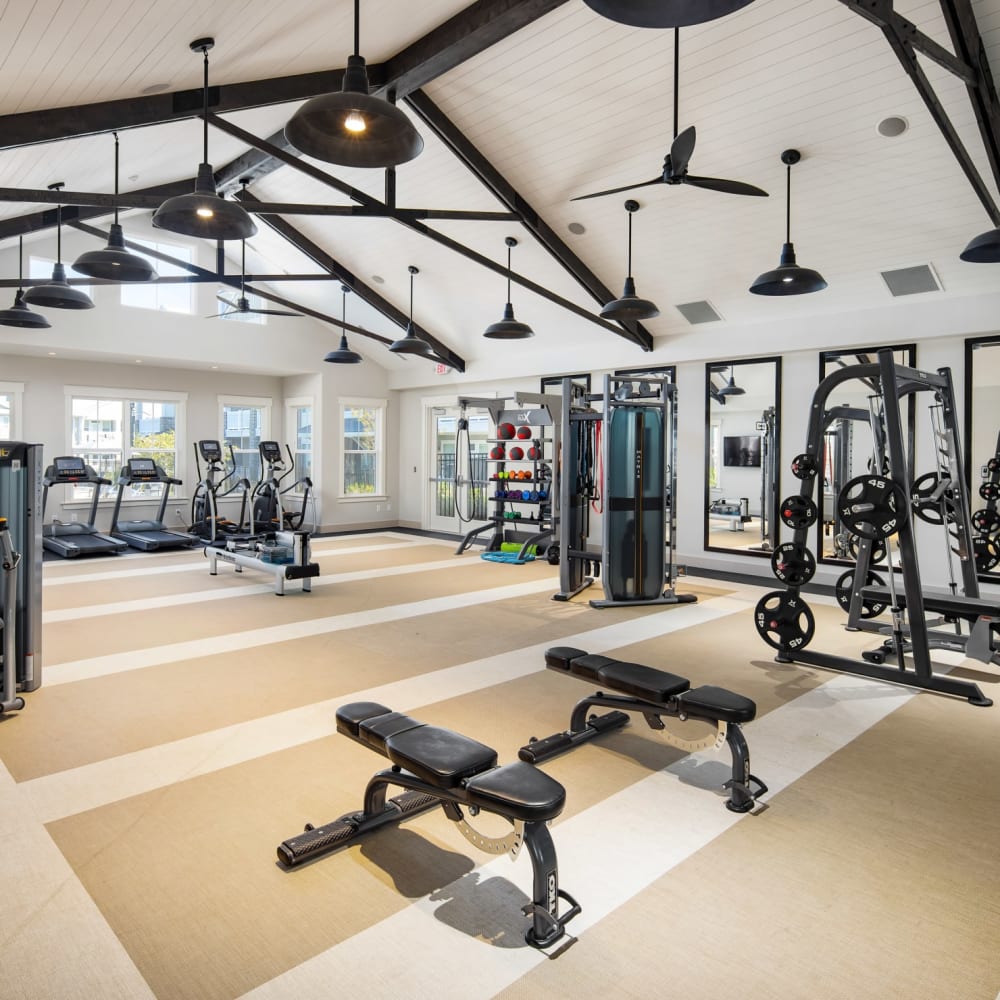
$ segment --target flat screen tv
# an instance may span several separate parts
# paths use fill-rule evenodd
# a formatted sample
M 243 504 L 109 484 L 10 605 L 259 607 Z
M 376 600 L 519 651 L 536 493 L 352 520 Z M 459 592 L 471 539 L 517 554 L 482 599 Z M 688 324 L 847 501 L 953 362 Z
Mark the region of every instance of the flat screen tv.
M 725 436 L 723 440 L 723 466 L 744 467 L 761 467 L 761 440 L 760 436 Z

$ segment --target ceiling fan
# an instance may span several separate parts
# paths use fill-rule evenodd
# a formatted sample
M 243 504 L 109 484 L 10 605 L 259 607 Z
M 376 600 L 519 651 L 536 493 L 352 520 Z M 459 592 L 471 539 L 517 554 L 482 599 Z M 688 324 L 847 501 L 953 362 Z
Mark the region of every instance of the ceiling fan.
M 235 313 L 244 314 L 254 314 L 293 317 L 302 317 L 301 313 L 292 311 L 251 307 L 245 293 L 245 276 L 246 272 L 245 259 L 246 242 L 244 238 L 241 242 L 241 271 L 240 294 L 235 302 L 218 293 L 216 297 L 221 302 L 230 308 L 228 310 L 205 318 L 223 318 Z
M 769 196 L 767 192 L 753 185 L 738 181 L 689 175 L 688 164 L 695 147 L 696 131 L 694 126 L 690 126 L 682 132 L 678 133 L 679 103 L 679 29 L 675 28 L 674 51 L 674 139 L 664 161 L 661 175 L 650 180 L 574 197 L 571 201 L 585 200 L 661 183 L 672 185 L 683 184 L 733 194 L 753 196 Z

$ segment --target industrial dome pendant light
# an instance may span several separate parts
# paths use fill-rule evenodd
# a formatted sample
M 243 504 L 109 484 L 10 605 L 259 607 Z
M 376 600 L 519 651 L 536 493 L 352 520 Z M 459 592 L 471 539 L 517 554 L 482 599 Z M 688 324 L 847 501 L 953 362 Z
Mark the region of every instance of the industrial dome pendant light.
M 21 286 L 23 282 L 23 236 L 19 236 L 19 285 L 12 307 L 5 310 L 0 310 L 0 325 L 24 328 L 49 328 L 52 324 L 42 315 L 34 312 L 23 303 L 24 291 Z
M 208 102 L 209 96 L 208 73 L 208 51 L 214 47 L 214 38 L 201 38 L 190 43 L 191 51 L 202 51 L 204 60 L 203 111 L 203 160 L 199 166 L 194 193 L 170 198 L 159 207 L 152 219 L 153 226 L 184 235 L 224 241 L 249 238 L 256 234 L 257 227 L 245 209 L 237 203 L 220 198 L 216 191 L 212 166 L 208 161 Z
M 362 360 L 362 356 L 357 352 L 350 350 L 346 336 L 346 298 L 351 289 L 345 285 L 341 285 L 342 297 L 342 332 L 339 349 L 330 352 L 324 357 L 324 361 L 336 364 L 359 364 Z
M 511 302 L 511 249 L 518 244 L 514 237 L 508 237 L 504 240 L 507 247 L 507 299 L 502 320 L 490 325 L 483 334 L 485 338 L 505 340 L 527 339 L 534 336 L 534 332 L 530 326 L 515 319 Z
M 119 142 L 117 132 L 113 133 L 115 145 L 114 190 L 115 203 L 114 212 L 114 221 L 110 228 L 107 246 L 102 250 L 88 251 L 81 255 L 73 265 L 73 269 L 80 273 L 91 277 L 122 282 L 135 282 L 148 281 L 156 277 L 156 273 L 151 263 L 145 257 L 132 253 L 125 248 L 123 231 L 118 219 L 119 161 Z
M 748 5 L 753 0 L 585 0 L 586 4 L 599 14 L 616 22 L 637 27 L 656 28 L 680 27 L 702 23 L 725 16 Z
M 745 394 L 746 390 L 742 387 L 736 385 L 734 379 L 733 366 L 730 366 L 730 373 L 728 381 L 721 389 L 719 389 L 717 395 L 725 397 L 736 396 Z
M 786 240 L 782 248 L 779 266 L 775 269 L 761 274 L 748 289 L 752 294 L 778 296 L 805 294 L 819 291 L 827 288 L 827 282 L 817 271 L 797 266 L 794 248 L 790 238 L 790 180 L 791 166 L 799 162 L 801 158 L 800 151 L 789 149 L 782 152 L 781 160 L 786 166 L 787 171 L 786 184 Z
M 961 260 L 968 262 L 983 263 L 1000 263 L 1000 227 L 981 234 L 973 239 L 969 243 L 959 256 Z
M 23 296 L 24 302 L 37 306 L 67 309 L 89 309 L 94 307 L 94 303 L 82 289 L 72 287 L 67 282 L 65 268 L 61 260 L 61 204 L 57 204 L 57 259 L 53 267 L 52 279 L 48 284 L 30 287 Z M 64 186 L 64 182 L 56 182 L 49 185 L 49 190 L 60 191 Z
M 628 214 L 628 238 L 627 273 L 622 297 L 606 304 L 600 312 L 601 318 L 624 322 L 653 318 L 659 315 L 659 308 L 651 301 L 637 297 L 635 283 L 632 274 L 632 216 L 640 207 L 639 203 L 630 199 L 625 202 L 624 206 Z
M 434 359 L 434 353 L 431 345 L 417 336 L 413 326 L 413 278 L 419 271 L 417 267 L 410 265 L 408 269 L 410 276 L 410 301 L 409 320 L 406 327 L 404 337 L 392 343 L 388 349 L 392 352 L 398 354 L 411 354 L 421 357 Z
M 354 54 L 349 56 L 340 93 L 328 94 L 310 99 L 295 113 L 285 126 L 285 137 L 292 146 L 305 155 L 342 166 L 368 168 L 395 166 L 415 158 L 423 150 L 423 140 L 405 113 L 388 101 L 369 94 L 369 84 L 365 60 L 359 53 L 359 28 L 360 0 L 354 0 Z

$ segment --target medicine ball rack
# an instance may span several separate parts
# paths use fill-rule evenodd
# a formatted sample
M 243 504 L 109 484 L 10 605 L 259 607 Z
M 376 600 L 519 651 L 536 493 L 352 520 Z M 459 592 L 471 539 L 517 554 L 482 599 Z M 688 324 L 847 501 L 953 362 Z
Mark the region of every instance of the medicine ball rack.
M 948 459 L 954 473 L 953 482 L 965 484 L 950 368 L 926 372 L 895 363 L 892 350 L 879 350 L 877 363 L 843 367 L 824 378 L 816 390 L 810 410 L 806 451 L 793 460 L 793 472 L 801 483 L 799 494 L 788 497 L 780 506 L 781 520 L 794 531 L 792 542 L 777 547 L 771 565 L 787 589 L 764 594 L 755 611 L 755 625 L 762 639 L 778 651 L 776 662 L 797 662 L 964 698 L 977 707 L 993 704 L 974 682 L 934 673 L 910 502 L 907 454 L 904 441 L 900 402 L 922 392 L 930 392 L 941 409 L 940 419 L 950 444 Z M 863 539 L 883 541 L 896 534 L 902 581 L 902 593 L 889 570 L 896 666 L 891 666 L 807 649 L 815 631 L 814 615 L 800 593 L 815 573 L 815 558 L 807 547 L 809 531 L 819 514 L 813 494 L 821 469 L 825 429 L 831 420 L 825 404 L 833 390 L 849 379 L 869 380 L 877 389 L 885 435 L 885 453 L 876 453 L 873 472 L 846 482 L 838 499 L 838 515 L 846 527 Z M 955 507 L 955 521 L 950 526 L 959 551 L 971 552 L 972 530 L 967 505 Z M 964 573 L 964 602 L 973 604 L 979 597 L 975 574 Z

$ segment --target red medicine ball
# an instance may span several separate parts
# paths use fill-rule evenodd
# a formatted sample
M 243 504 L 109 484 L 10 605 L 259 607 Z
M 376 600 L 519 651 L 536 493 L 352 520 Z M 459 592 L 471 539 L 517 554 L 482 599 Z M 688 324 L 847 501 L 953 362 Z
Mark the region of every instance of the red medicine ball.
M 498 445 L 490 449 L 489 458 L 493 460 L 503 460 L 505 456 L 504 446 Z
M 532 436 L 532 429 L 528 426 L 524 425 L 519 427 L 517 430 L 517 438 L 522 439 L 530 439 Z
M 534 445 L 533 445 L 527 449 L 527 457 L 531 460 L 540 460 L 542 455 L 540 448 Z
M 519 460 L 523 459 L 524 452 L 519 446 L 515 446 L 510 449 L 509 456 L 510 460 Z
M 497 437 L 504 440 L 514 439 L 515 435 L 515 428 L 513 424 L 507 423 L 501 423 L 497 429 Z

